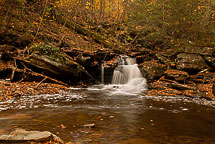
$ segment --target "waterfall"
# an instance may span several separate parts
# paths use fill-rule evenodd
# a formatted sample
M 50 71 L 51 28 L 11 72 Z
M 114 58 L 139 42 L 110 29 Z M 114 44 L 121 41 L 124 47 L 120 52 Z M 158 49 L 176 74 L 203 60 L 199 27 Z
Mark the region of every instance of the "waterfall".
M 143 77 L 139 69 L 137 63 L 136 65 L 136 60 L 135 58 L 131 58 L 127 56 L 120 56 L 120 58 L 118 62 L 118 66 L 116 67 L 114 71 L 112 80 L 112 84 L 124 84 L 128 83 L 131 79 L 137 78 L 141 78 Z
M 137 65 L 138 64 L 133 64 L 135 65 L 120 65 L 115 68 L 112 80 L 112 84 L 124 84 L 128 83 L 131 79 L 138 78 L 142 78 L 142 75 Z
M 136 65 L 136 60 L 135 58 L 131 58 L 127 56 L 120 56 L 120 58 L 118 61 L 118 66 L 115 68 L 112 79 L 112 84 L 114 85 L 118 85 L 118 87 L 117 91 L 114 92 L 119 93 L 127 93 L 131 94 L 139 93 L 146 90 L 147 88 L 147 84 L 146 80 L 142 75 L 141 71 L 139 69 L 137 63 Z
M 104 84 L 104 63 L 102 63 L 101 66 L 101 83 Z

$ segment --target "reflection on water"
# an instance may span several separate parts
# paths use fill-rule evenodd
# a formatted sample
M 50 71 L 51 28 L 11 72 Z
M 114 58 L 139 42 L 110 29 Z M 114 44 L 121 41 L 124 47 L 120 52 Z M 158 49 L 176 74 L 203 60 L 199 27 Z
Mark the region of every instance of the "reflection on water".
M 114 87 L 98 86 L 86 89 L 71 89 L 72 94 L 45 95 L 16 98 L 10 101 L 0 103 L 0 134 L 15 128 L 23 128 L 27 130 L 38 130 L 42 131 L 47 130 L 56 134 L 66 141 L 72 141 L 73 143 L 90 144 L 165 144 L 169 143 L 186 144 L 201 144 L 205 143 L 210 144 L 215 144 L 215 102 L 204 100 L 181 97 L 151 97 L 147 96 L 122 93 L 114 94 Z M 86 127 L 85 124 L 94 124 L 96 127 Z

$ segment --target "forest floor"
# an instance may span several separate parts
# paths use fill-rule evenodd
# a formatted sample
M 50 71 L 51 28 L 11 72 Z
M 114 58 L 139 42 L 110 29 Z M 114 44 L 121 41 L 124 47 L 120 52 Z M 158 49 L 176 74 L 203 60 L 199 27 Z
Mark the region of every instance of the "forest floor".
M 51 83 L 30 82 L 11 82 L 3 80 L 0 80 L 0 91 L 1 95 L 0 98 L 0 102 L 3 101 L 9 100 L 15 97 L 24 96 L 38 95 L 45 94 L 69 94 L 71 93 L 70 88 L 62 85 Z

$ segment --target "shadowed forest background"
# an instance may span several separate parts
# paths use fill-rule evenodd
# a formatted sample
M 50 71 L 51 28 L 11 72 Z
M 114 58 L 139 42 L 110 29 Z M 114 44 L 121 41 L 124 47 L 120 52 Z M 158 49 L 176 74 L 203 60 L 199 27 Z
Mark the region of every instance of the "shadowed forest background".
M 41 42 L 47 43 L 51 43 L 58 46 L 63 46 L 64 44 L 68 44 L 68 39 L 73 39 L 75 38 L 68 38 L 65 29 L 68 25 L 73 26 L 75 31 L 81 31 L 75 28 L 77 23 L 91 32 L 97 33 L 106 39 L 110 43 L 109 48 L 121 48 L 125 49 L 130 47 L 141 46 L 154 50 L 180 47 L 180 45 L 184 45 L 191 44 L 201 46 L 215 46 L 214 34 L 215 32 L 214 26 L 215 22 L 215 2 L 211 0 L 192 0 L 188 1 L 182 0 L 1 0 L 1 15 L 0 19 L 1 23 L 1 44 L 12 44 L 23 48 L 30 45 Z M 73 41 L 74 43 L 70 42 L 69 45 L 76 47 L 78 42 Z M 84 46 L 79 48 L 91 47 L 92 50 L 94 46 Z M 19 38 L 20 40 L 16 42 L 14 38 Z M 87 36 L 91 36 L 90 32 Z

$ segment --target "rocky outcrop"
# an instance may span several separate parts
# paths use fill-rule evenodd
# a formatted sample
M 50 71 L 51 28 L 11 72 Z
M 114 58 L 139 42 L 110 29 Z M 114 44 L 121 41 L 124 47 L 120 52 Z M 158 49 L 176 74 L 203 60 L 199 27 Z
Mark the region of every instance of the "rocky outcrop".
M 157 58 L 160 61 L 156 61 L 157 64 L 153 63 L 145 62 L 142 66 L 142 70 L 147 69 L 143 72 L 147 73 L 148 77 L 151 81 L 149 81 L 152 89 L 148 90 L 148 95 L 168 95 L 175 96 L 177 95 L 182 96 L 197 97 L 209 99 L 215 99 L 215 75 L 213 71 L 215 66 L 215 48 L 205 47 L 199 47 L 195 48 L 187 47 L 183 47 L 185 48 L 180 48 L 174 52 L 167 54 L 158 54 Z M 161 63 L 168 65 L 169 69 L 161 73 L 161 68 L 153 68 L 157 65 L 162 65 Z M 153 79 L 153 74 L 157 74 L 159 73 L 159 77 L 157 79 Z M 160 56 L 162 56 L 160 60 Z
M 176 68 L 179 70 L 183 70 L 191 72 L 191 71 L 195 71 L 197 72 L 205 68 L 209 68 L 209 67 L 204 60 L 201 55 L 196 54 L 180 53 L 182 54 L 178 54 L 177 57 Z
M 171 79 L 176 81 L 180 81 L 185 82 L 187 78 L 188 79 L 189 78 L 189 74 L 187 72 L 179 70 L 174 70 L 173 69 L 165 71 L 165 74 L 164 74 L 166 78 Z
M 62 61 L 58 58 L 53 59 L 46 55 L 42 55 L 34 54 L 26 61 L 25 62 L 31 65 L 39 68 L 42 69 L 49 71 L 49 72 L 57 75 L 61 75 L 64 74 L 66 76 L 73 76 L 77 77 L 79 72 L 82 71 L 84 71 L 84 68 L 77 63 L 69 59 L 63 59 Z
M 37 44 L 31 47 L 30 55 L 26 58 L 20 60 L 32 67 L 38 69 L 39 69 L 40 73 L 41 71 L 46 74 L 56 76 L 60 78 L 65 78 L 69 80 L 71 80 L 78 79 L 78 78 L 81 72 L 82 77 L 92 78 L 90 74 L 86 71 L 84 67 L 75 61 L 74 58 L 73 58 L 69 56 L 65 53 L 61 51 L 60 50 L 59 48 L 48 45 Z
M 147 61 L 139 65 L 139 67 L 145 78 L 148 78 L 146 79 L 150 82 L 156 79 L 157 79 L 162 76 L 167 69 L 167 65 L 163 64 L 162 64 L 157 60 L 150 60 L 152 61 Z
M 165 73 L 161 78 L 156 81 L 151 82 L 150 84 L 152 88 L 148 93 L 148 95 L 160 95 L 183 96 L 196 97 L 210 99 L 214 99 L 215 97 L 215 74 L 206 69 L 201 71 L 198 73 L 194 75 L 189 75 L 187 72 L 179 70 L 172 70 L 174 69 L 165 71 Z

